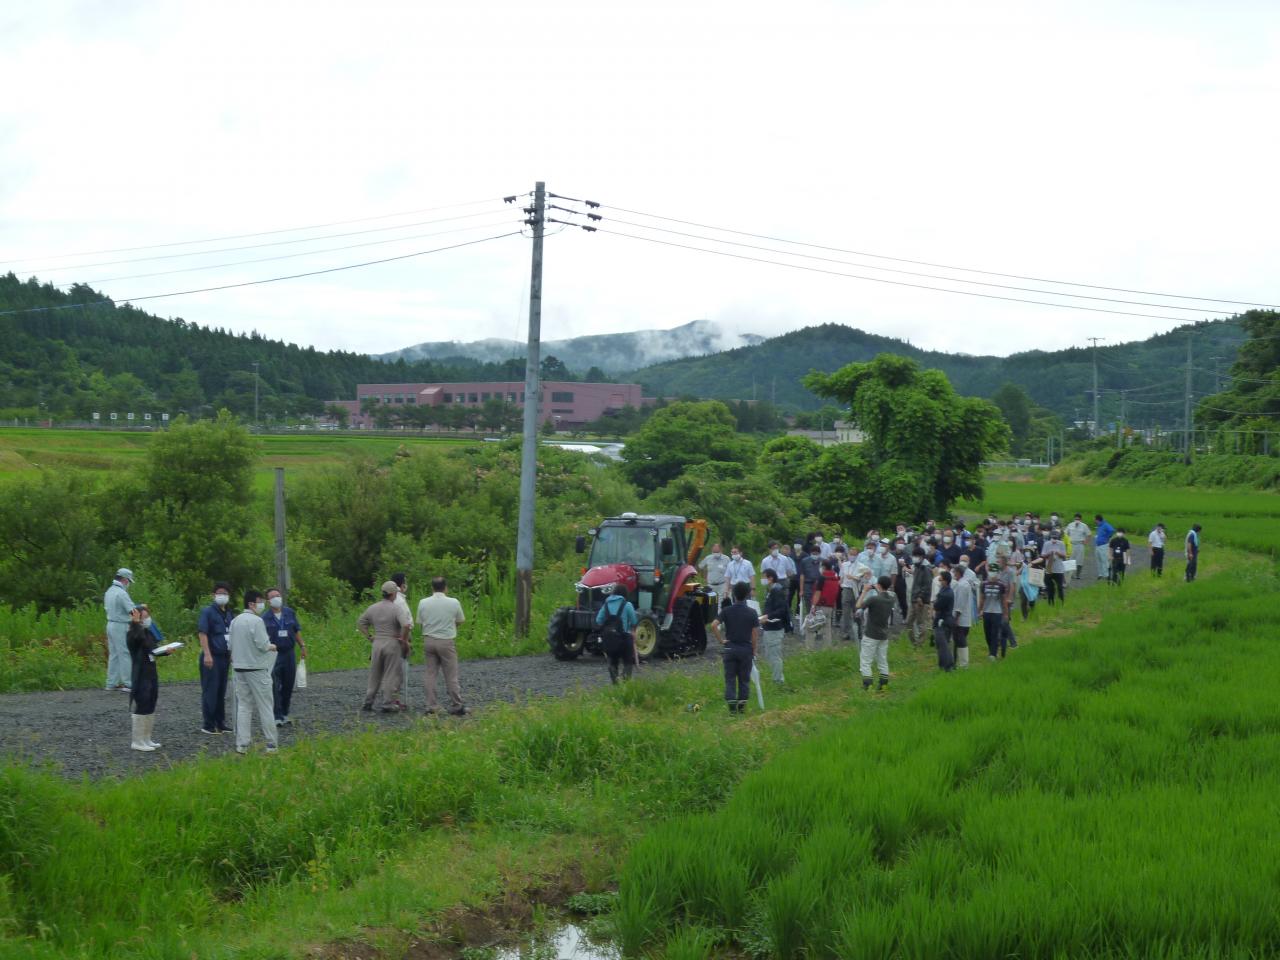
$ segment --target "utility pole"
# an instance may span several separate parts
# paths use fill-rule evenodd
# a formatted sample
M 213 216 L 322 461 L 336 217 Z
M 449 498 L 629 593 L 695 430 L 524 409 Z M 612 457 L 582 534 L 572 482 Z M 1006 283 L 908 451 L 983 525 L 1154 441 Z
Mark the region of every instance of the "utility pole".
M 1192 458 L 1191 444 L 1192 440 L 1192 405 L 1192 334 L 1189 330 L 1187 337 L 1187 351 L 1185 373 L 1184 422 L 1184 464 L 1190 465 Z
M 1091 436 L 1097 437 L 1099 429 L 1099 391 L 1097 357 L 1097 343 L 1106 338 L 1088 337 L 1092 344 L 1093 382 L 1093 425 Z
M 1218 356 L 1210 357 L 1214 364 L 1215 386 L 1215 392 L 1222 392 L 1223 388 L 1222 380 L 1221 365 L 1227 358 Z
M 287 593 L 290 586 L 290 574 L 287 558 L 285 515 L 285 479 L 283 467 L 275 467 L 275 508 L 274 512 L 275 530 L 275 551 L 276 585 L 281 591 Z
M 256 430 L 259 422 L 259 383 L 260 379 L 259 370 L 260 363 L 256 361 L 252 363 L 255 372 L 254 395 L 254 426 Z
M 524 209 L 531 216 L 525 221 L 532 229 L 532 253 L 523 427 L 516 564 L 516 596 L 515 631 L 518 637 L 527 637 L 530 625 L 533 582 L 534 543 L 534 523 L 537 459 L 540 379 L 540 331 L 546 190 L 544 182 L 538 181 L 535 186 L 533 207 Z
M 1117 448 L 1121 448 L 1125 445 L 1123 440 L 1125 423 L 1126 407 L 1126 396 L 1127 390 L 1120 390 L 1120 414 L 1117 429 Z

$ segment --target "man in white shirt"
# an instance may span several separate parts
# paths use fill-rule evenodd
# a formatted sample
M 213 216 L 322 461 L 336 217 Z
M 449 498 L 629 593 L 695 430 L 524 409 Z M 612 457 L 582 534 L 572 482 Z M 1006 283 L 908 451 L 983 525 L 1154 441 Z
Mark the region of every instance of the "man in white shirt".
M 1081 580 L 1086 553 L 1085 546 L 1090 538 L 1091 532 L 1089 526 L 1083 522 L 1081 513 L 1077 513 L 1072 521 L 1065 527 L 1065 534 L 1071 545 L 1071 555 L 1075 562 L 1074 580 Z
M 730 558 L 723 554 L 721 544 L 717 542 L 712 544 L 710 552 L 699 562 L 699 567 L 703 570 L 707 586 L 714 590 L 718 597 L 722 598 L 727 594 L 726 573 Z
M 770 541 L 769 546 L 769 553 L 761 560 L 760 567 L 761 580 L 764 581 L 764 573 L 769 570 L 774 570 L 778 582 L 786 586 L 791 578 L 797 575 L 795 564 L 790 557 L 782 553 L 778 541 Z
M 1150 560 L 1151 570 L 1154 576 L 1161 577 L 1163 571 L 1164 551 L 1167 537 L 1164 525 L 1158 523 L 1149 534 L 1148 539 L 1150 550 Z
M 754 565 L 742 555 L 741 548 L 735 545 L 731 549 L 731 558 L 725 569 L 725 576 L 727 583 L 727 589 L 731 591 L 735 583 L 746 583 L 749 589 L 753 586 L 752 582 L 755 575 Z
M 457 626 L 466 620 L 459 600 L 446 595 L 446 578 L 438 576 L 432 580 L 433 595 L 419 602 L 417 614 L 423 638 L 426 673 L 425 682 L 426 703 L 425 714 L 437 713 L 437 678 L 439 670 L 443 670 L 450 705 L 448 711 L 451 715 L 460 716 L 468 712 L 463 702 L 460 689 L 456 645 Z
M 847 558 L 840 565 L 839 571 L 840 581 L 840 598 L 843 631 L 846 639 L 853 640 L 856 632 L 860 635 L 860 625 L 856 622 L 855 606 L 861 595 L 861 581 L 854 575 L 859 565 L 857 559 Z
M 398 592 L 394 602 L 397 608 L 401 610 L 409 622 L 409 628 L 412 632 L 414 621 L 407 600 L 407 582 L 406 573 L 398 572 L 391 575 L 390 580 L 398 586 Z M 402 660 L 402 668 L 403 678 L 401 690 L 401 701 L 407 709 L 410 704 L 408 693 L 410 687 L 409 676 L 409 653 Z

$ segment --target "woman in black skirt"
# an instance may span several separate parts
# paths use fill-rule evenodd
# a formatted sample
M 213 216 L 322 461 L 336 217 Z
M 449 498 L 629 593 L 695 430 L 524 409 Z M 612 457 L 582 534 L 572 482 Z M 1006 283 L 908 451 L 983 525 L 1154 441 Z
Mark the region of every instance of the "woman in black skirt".
M 131 699 L 132 721 L 132 749 L 149 753 L 162 746 L 151 738 L 154 728 L 154 714 L 158 696 L 158 675 L 155 658 L 168 653 L 155 654 L 155 650 L 163 643 L 164 637 L 152 621 L 149 609 L 145 604 L 138 604 L 133 609 L 126 640 L 133 662 Z

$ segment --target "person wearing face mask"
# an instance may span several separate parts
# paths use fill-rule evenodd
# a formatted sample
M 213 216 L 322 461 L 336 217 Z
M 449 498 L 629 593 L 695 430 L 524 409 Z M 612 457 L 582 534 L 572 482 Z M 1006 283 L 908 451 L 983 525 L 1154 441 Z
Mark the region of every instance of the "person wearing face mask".
M 272 670 L 273 710 L 276 726 L 292 724 L 290 712 L 297 670 L 297 657 L 306 658 L 306 649 L 300 631 L 300 624 L 293 609 L 284 604 L 280 589 L 273 587 L 266 594 L 268 608 L 263 616 L 264 625 L 277 650 L 276 662 Z
M 906 544 L 903 536 L 899 535 L 894 543 L 892 555 L 896 564 L 896 570 L 893 580 L 893 591 L 898 602 L 898 615 L 904 623 L 908 614 L 909 604 L 908 582 L 909 578 L 909 558 L 906 552 Z
M 735 545 L 731 548 L 730 561 L 726 569 L 726 578 L 731 592 L 736 583 L 745 583 L 751 589 L 755 573 L 754 567 L 751 562 L 744 557 L 739 546 Z
M 232 620 L 229 608 L 230 586 L 225 582 L 217 582 L 214 587 L 212 602 L 201 611 L 198 623 L 198 634 L 201 650 L 199 665 L 201 692 L 202 722 L 201 732 L 212 735 L 230 732 L 225 716 L 225 703 L 230 665 L 230 650 L 227 637 Z
M 158 676 L 155 657 L 167 655 L 167 651 L 157 654 L 157 649 L 165 639 L 153 622 L 147 604 L 138 604 L 132 610 L 126 641 L 132 659 L 131 690 L 131 711 L 132 733 L 131 749 L 143 752 L 151 752 L 163 746 L 152 739 L 158 695 Z
M 954 531 L 948 530 L 944 532 L 942 540 L 942 561 L 950 565 L 955 565 L 963 552 L 963 548 L 957 540 Z
M 778 583 L 782 584 L 785 590 L 790 578 L 795 574 L 795 567 L 790 557 L 783 553 L 778 541 L 771 541 L 768 546 L 768 552 L 760 563 L 760 570 L 762 582 L 766 571 L 774 570 Z
M 277 733 L 272 706 L 272 672 L 276 659 L 277 647 L 269 636 L 263 616 L 267 608 L 265 599 L 260 592 L 250 589 L 245 594 L 243 612 L 232 621 L 228 637 L 236 695 L 235 750 L 240 755 L 247 753 L 250 744 L 253 715 L 257 714 L 268 753 L 274 753 L 278 747 Z
M 395 572 L 388 578 L 397 585 L 398 591 L 395 603 L 402 613 L 409 618 L 411 636 L 414 624 L 413 616 L 407 601 L 407 578 L 404 572 Z M 409 693 L 410 655 L 412 650 L 411 643 L 402 660 L 402 687 L 400 693 L 400 700 L 408 708 L 410 701 Z
M 813 535 L 813 542 L 818 546 L 821 560 L 825 560 L 831 557 L 833 550 L 833 546 L 829 543 L 825 542 L 822 534 L 819 532 Z
M 717 542 L 712 544 L 709 552 L 697 565 L 702 569 L 706 584 L 716 593 L 717 597 L 723 598 L 727 593 L 726 580 L 726 569 L 731 559 L 723 554 L 721 544 Z
M 979 585 L 977 576 L 969 568 L 969 555 L 963 555 L 959 564 L 952 568 L 953 618 L 951 626 L 951 636 L 954 648 L 955 666 L 962 669 L 969 666 L 968 637 L 976 615 Z
M 127 646 L 127 635 L 130 625 L 134 604 L 127 591 L 133 581 L 133 571 L 123 567 L 118 569 L 114 579 L 104 595 L 104 605 L 107 621 L 106 630 L 108 646 L 108 667 L 105 687 L 107 691 L 121 690 L 129 692 L 132 667 Z
M 931 618 L 932 590 L 932 569 L 926 557 L 925 548 L 917 546 L 913 551 L 913 565 L 911 591 L 911 606 L 905 625 L 913 646 L 918 647 L 922 645 L 924 632 Z

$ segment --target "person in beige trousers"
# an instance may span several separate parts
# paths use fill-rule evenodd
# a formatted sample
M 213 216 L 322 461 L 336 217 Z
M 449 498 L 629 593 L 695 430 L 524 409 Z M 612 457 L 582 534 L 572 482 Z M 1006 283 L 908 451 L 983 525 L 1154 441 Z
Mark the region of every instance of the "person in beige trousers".
M 407 609 L 400 608 L 394 601 L 399 595 L 397 583 L 386 581 L 381 586 L 382 599 L 368 608 L 359 618 L 357 627 L 372 643 L 369 682 L 362 709 L 371 712 L 380 691 L 382 696 L 382 712 L 396 712 L 405 709 L 399 698 L 403 674 L 403 660 L 409 652 L 410 618 Z
M 445 577 L 435 577 L 432 581 L 433 595 L 419 602 L 417 620 L 422 631 L 426 668 L 425 674 L 426 714 L 437 713 L 437 674 L 443 670 L 449 701 L 448 712 L 452 715 L 463 715 L 468 712 L 463 703 L 458 676 L 458 661 L 456 645 L 457 626 L 466 620 L 458 600 L 447 595 Z

